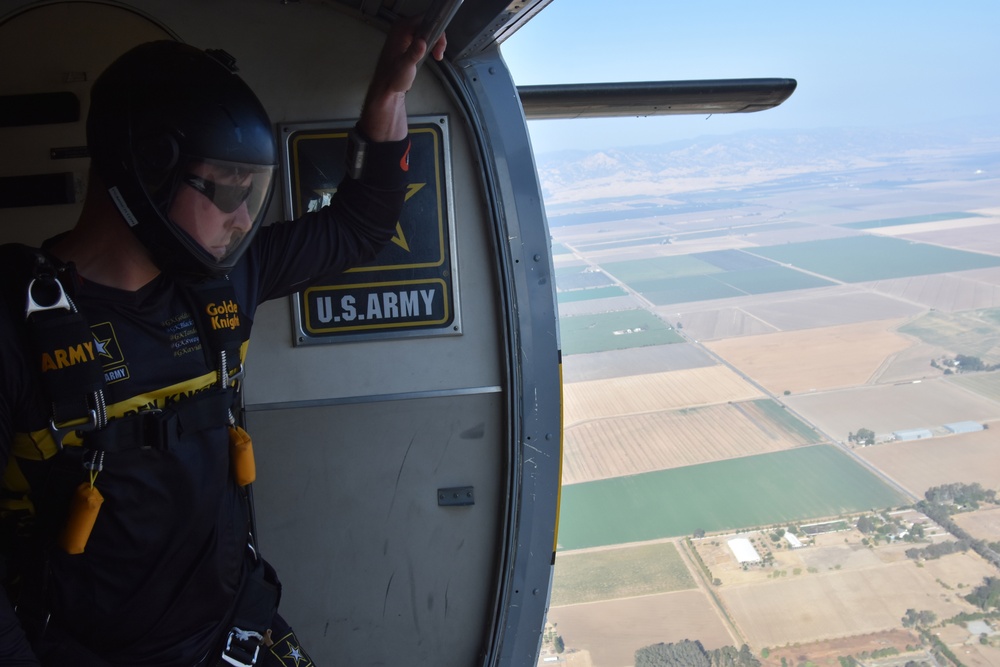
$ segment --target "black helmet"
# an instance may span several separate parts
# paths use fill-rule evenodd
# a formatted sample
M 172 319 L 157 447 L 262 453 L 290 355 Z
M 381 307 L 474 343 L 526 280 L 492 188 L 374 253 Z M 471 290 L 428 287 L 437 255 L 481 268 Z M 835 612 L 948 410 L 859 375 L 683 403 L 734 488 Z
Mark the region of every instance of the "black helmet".
M 178 278 L 191 281 L 224 275 L 235 265 L 259 227 L 269 201 L 276 164 L 276 147 L 269 118 L 258 98 L 235 73 L 234 60 L 222 51 L 205 51 L 171 40 L 141 44 L 115 60 L 93 84 L 86 134 L 91 157 L 112 198 L 131 230 L 150 252 L 160 269 Z M 213 238 L 207 240 L 199 229 L 214 225 Z

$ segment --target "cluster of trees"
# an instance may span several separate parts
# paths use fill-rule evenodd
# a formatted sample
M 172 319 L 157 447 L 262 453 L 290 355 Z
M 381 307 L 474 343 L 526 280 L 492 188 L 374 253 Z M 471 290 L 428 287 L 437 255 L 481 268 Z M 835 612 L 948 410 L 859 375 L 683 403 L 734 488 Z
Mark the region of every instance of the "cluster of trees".
M 861 445 L 869 446 L 875 444 L 875 433 L 869 429 L 865 428 L 861 428 L 855 433 L 851 432 L 848 436 L 848 442 L 852 442 Z
M 980 358 L 975 356 L 959 354 L 952 358 L 942 358 L 940 362 L 936 359 L 931 360 L 932 367 L 944 370 L 945 375 L 957 372 L 972 372 L 991 371 L 1000 369 L 1000 364 L 986 364 Z
M 968 551 L 970 547 L 969 541 L 963 540 L 938 543 L 933 543 L 921 549 L 915 548 L 906 549 L 905 554 L 908 558 L 916 560 L 920 559 L 929 560 L 936 559 L 949 554 Z
M 704 648 L 700 641 L 685 640 L 680 642 L 667 644 L 661 643 L 638 649 L 635 654 L 635 667 L 761 667 L 761 663 L 753 654 L 748 645 L 744 644 L 738 652 L 734 647 L 729 646 L 709 651 Z
M 879 539 L 893 540 L 905 532 L 903 539 L 909 542 L 924 538 L 924 528 L 921 524 L 915 523 L 906 528 L 904 524 L 896 520 L 888 519 L 881 515 L 864 515 L 858 518 L 856 526 L 859 531 L 866 535 L 872 535 L 877 545 Z
M 984 489 L 980 483 L 967 484 L 953 483 L 929 488 L 924 495 L 928 502 L 940 505 L 955 505 L 968 507 L 972 509 L 978 509 L 980 502 L 997 503 L 996 491 L 992 489 Z
M 983 584 L 975 589 L 968 595 L 964 596 L 967 601 L 981 609 L 987 611 L 1000 608 L 1000 578 L 994 577 L 986 577 Z
M 981 539 L 975 539 L 951 519 L 951 513 L 960 505 L 972 508 L 978 508 L 980 502 L 996 503 L 996 491 L 987 490 L 977 483 L 971 484 L 952 484 L 933 487 L 925 493 L 926 500 L 919 501 L 914 508 L 923 513 L 959 540 L 965 542 L 968 547 L 996 567 L 1000 568 L 1000 555 L 990 543 Z
M 926 627 L 934 624 L 937 620 L 937 615 L 932 611 L 926 610 L 917 611 L 911 608 L 906 610 L 906 614 L 902 618 L 902 623 L 904 627 L 914 627 L 918 625 Z

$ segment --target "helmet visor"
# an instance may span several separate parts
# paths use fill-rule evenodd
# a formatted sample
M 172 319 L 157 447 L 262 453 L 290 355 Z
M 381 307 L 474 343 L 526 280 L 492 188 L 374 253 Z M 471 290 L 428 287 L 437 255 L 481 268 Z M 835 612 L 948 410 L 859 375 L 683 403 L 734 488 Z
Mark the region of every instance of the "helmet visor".
M 182 160 L 173 180 L 172 194 L 165 203 L 164 216 L 173 232 L 195 256 L 208 266 L 231 268 L 243 253 L 261 223 L 273 179 L 274 167 L 269 165 L 254 165 L 204 159 Z

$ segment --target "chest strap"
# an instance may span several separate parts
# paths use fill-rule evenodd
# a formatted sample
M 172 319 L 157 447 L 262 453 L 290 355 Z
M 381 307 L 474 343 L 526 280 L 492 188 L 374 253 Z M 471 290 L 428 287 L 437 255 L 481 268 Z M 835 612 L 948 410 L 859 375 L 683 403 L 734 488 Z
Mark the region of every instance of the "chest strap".
M 224 426 L 229 423 L 229 415 L 237 396 L 234 387 L 222 388 L 215 387 L 161 409 L 144 410 L 129 416 L 110 420 L 104 428 L 83 433 L 83 446 L 89 450 L 105 453 L 116 453 L 143 448 L 162 450 L 171 450 L 182 437 L 211 428 Z

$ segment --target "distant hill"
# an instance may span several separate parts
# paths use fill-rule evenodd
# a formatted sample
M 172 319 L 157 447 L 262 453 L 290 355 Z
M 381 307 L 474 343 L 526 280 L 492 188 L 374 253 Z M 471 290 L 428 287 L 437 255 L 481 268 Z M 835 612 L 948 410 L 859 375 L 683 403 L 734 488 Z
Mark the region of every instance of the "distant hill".
M 948 161 L 978 155 L 984 167 L 1000 168 L 1000 124 L 969 123 L 946 128 L 898 130 L 853 128 L 756 132 L 706 137 L 645 147 L 630 147 L 588 151 L 570 150 L 536 155 L 536 162 L 546 202 L 550 207 L 633 197 L 663 197 L 708 189 L 742 187 L 796 175 L 853 170 L 911 163 Z

